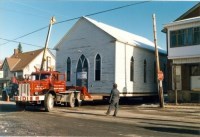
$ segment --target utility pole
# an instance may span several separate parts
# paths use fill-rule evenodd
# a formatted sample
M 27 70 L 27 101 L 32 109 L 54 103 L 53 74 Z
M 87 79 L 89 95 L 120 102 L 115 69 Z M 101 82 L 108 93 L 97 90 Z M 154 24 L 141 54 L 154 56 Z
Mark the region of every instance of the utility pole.
M 49 38 L 51 31 L 52 25 L 56 22 L 55 17 L 52 17 L 50 21 L 49 28 L 48 27 L 48 32 L 46 40 L 44 49 L 43 54 L 42 60 L 41 64 L 40 71 L 43 70 L 45 69 L 42 67 L 44 67 L 44 63 L 46 59 L 45 56 L 46 56 L 46 52 L 48 44 Z
M 155 50 L 156 66 L 157 75 L 157 79 L 159 94 L 160 107 L 163 108 L 164 106 L 163 91 L 163 87 L 162 82 L 164 77 L 163 73 L 160 69 L 159 57 L 157 45 L 157 38 L 156 27 L 156 23 L 155 14 L 153 14 L 153 28 L 154 36 Z

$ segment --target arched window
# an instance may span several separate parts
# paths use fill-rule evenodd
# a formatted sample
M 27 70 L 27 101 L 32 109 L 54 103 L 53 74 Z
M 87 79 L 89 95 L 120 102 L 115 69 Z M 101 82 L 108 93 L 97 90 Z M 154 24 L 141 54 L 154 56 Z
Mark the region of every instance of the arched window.
M 67 73 L 67 81 L 70 81 L 71 79 L 71 60 L 69 56 L 67 59 L 67 71 L 66 69 Z
M 147 66 L 146 59 L 144 61 L 144 83 L 146 83 L 146 70 Z
M 134 81 L 134 59 L 132 55 L 130 63 L 130 81 Z
M 76 86 L 84 86 L 88 88 L 88 74 L 89 66 L 87 58 L 82 54 L 79 59 L 78 62 L 76 72 Z
M 101 79 L 101 58 L 99 54 L 98 53 L 95 59 L 95 79 L 96 81 L 100 81 Z

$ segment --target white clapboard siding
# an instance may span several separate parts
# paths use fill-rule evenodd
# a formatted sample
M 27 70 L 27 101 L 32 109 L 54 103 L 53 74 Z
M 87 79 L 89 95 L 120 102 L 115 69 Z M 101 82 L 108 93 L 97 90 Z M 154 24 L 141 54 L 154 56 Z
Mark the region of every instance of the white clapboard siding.
M 32 60 L 23 70 L 23 75 L 22 76 L 26 74 L 29 74 L 27 75 L 31 74 L 31 73 L 36 71 L 34 66 L 35 66 L 39 69 L 40 69 L 42 57 L 43 57 L 43 52 L 42 52 Z M 52 56 L 52 52 L 51 54 L 47 49 L 46 56 L 47 58 L 47 56 L 51 58 L 51 62 L 48 63 L 50 63 L 52 68 L 55 70 L 55 58 L 53 54 Z M 45 67 L 43 68 L 46 68 L 46 61 L 44 65 Z
M 90 93 L 109 93 L 111 88 L 112 88 L 112 84 L 114 81 L 114 50 L 115 46 L 113 45 L 116 44 L 112 42 L 112 37 L 106 34 L 98 28 L 93 25 L 89 24 L 86 20 L 82 20 L 73 28 L 72 28 L 66 39 L 60 43 L 59 47 L 60 47 L 58 51 L 56 53 L 56 68 L 57 70 L 62 72 L 66 72 L 66 61 L 68 57 L 70 57 L 72 61 L 71 67 L 72 72 L 71 73 L 71 81 L 66 83 L 68 84 L 66 85 L 76 85 L 76 71 L 78 60 L 83 53 L 87 59 L 89 64 L 88 89 Z M 94 69 L 95 58 L 97 54 L 100 54 L 101 58 L 102 67 L 101 72 L 101 81 L 95 81 L 94 75 L 95 67 Z
M 90 19 L 84 18 L 80 18 L 77 22 L 55 47 L 56 51 L 56 70 L 62 72 L 66 72 L 67 63 L 66 62 L 69 56 L 71 60 L 71 81 L 67 81 L 67 85 L 76 85 L 76 74 L 77 64 L 80 57 L 83 54 L 86 58 L 89 64 L 88 79 L 88 87 L 89 93 L 96 93 L 100 94 L 105 93 L 110 93 L 110 91 L 114 82 L 118 84 L 118 88 L 121 93 L 146 93 L 155 92 L 154 73 L 154 51 L 152 51 L 152 43 L 150 47 L 151 49 L 149 51 L 149 47 L 145 48 L 141 47 L 144 45 L 140 45 L 140 47 L 128 44 L 124 44 L 123 42 L 119 42 L 116 38 L 106 31 L 101 29 L 101 26 L 105 27 L 109 29 L 111 27 L 103 24 Z M 101 81 L 95 81 L 95 58 L 98 53 L 101 57 Z M 130 60 L 132 56 L 134 56 L 135 62 L 135 81 L 133 82 L 130 81 Z M 147 61 L 147 83 L 143 83 L 143 64 L 145 58 Z M 144 39 L 146 43 L 150 42 L 147 39 L 134 35 L 134 38 L 140 37 L 140 41 Z M 117 37 L 121 35 L 118 33 Z M 123 34 L 127 34 L 124 31 Z
M 116 79 L 116 83 L 118 83 L 118 88 L 121 92 L 128 93 L 140 93 L 157 92 L 156 85 L 154 81 L 154 69 L 155 53 L 152 51 L 148 51 L 148 50 L 129 45 L 123 43 L 117 42 L 116 45 L 116 73 L 115 75 Z M 130 63 L 132 55 L 134 58 L 134 82 L 130 80 Z M 144 83 L 144 60 L 146 59 L 147 66 L 146 77 L 146 83 Z M 162 66 L 165 61 L 167 60 L 163 60 L 161 64 Z M 162 55 L 160 58 L 163 59 Z

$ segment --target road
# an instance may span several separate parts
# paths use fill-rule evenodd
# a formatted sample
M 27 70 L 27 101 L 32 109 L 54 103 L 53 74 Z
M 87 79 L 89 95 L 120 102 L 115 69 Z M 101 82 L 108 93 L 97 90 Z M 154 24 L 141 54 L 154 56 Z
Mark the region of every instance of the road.
M 109 137 L 111 136 L 116 137 L 120 136 L 131 137 L 167 137 L 171 136 L 176 137 L 196 137 L 200 135 L 200 112 L 199 105 L 191 108 L 183 107 L 176 107 L 168 106 L 167 108 L 163 109 L 158 108 L 156 105 L 121 105 L 119 112 L 118 117 L 106 116 L 104 114 L 107 108 L 107 105 L 87 105 L 77 108 L 70 108 L 66 107 L 58 106 L 51 112 L 45 112 L 39 108 L 29 107 L 25 111 L 16 109 L 14 102 L 6 102 L 0 101 L 0 136 L 80 136 Z

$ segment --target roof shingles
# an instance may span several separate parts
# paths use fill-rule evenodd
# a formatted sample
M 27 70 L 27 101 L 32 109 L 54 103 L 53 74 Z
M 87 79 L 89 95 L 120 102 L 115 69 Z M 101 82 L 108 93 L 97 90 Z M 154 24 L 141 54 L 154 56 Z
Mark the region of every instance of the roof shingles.
M 10 58 L 6 58 L 10 69 L 10 71 L 21 71 L 36 57 L 44 50 L 42 49 L 37 50 L 28 52 L 13 54 Z

